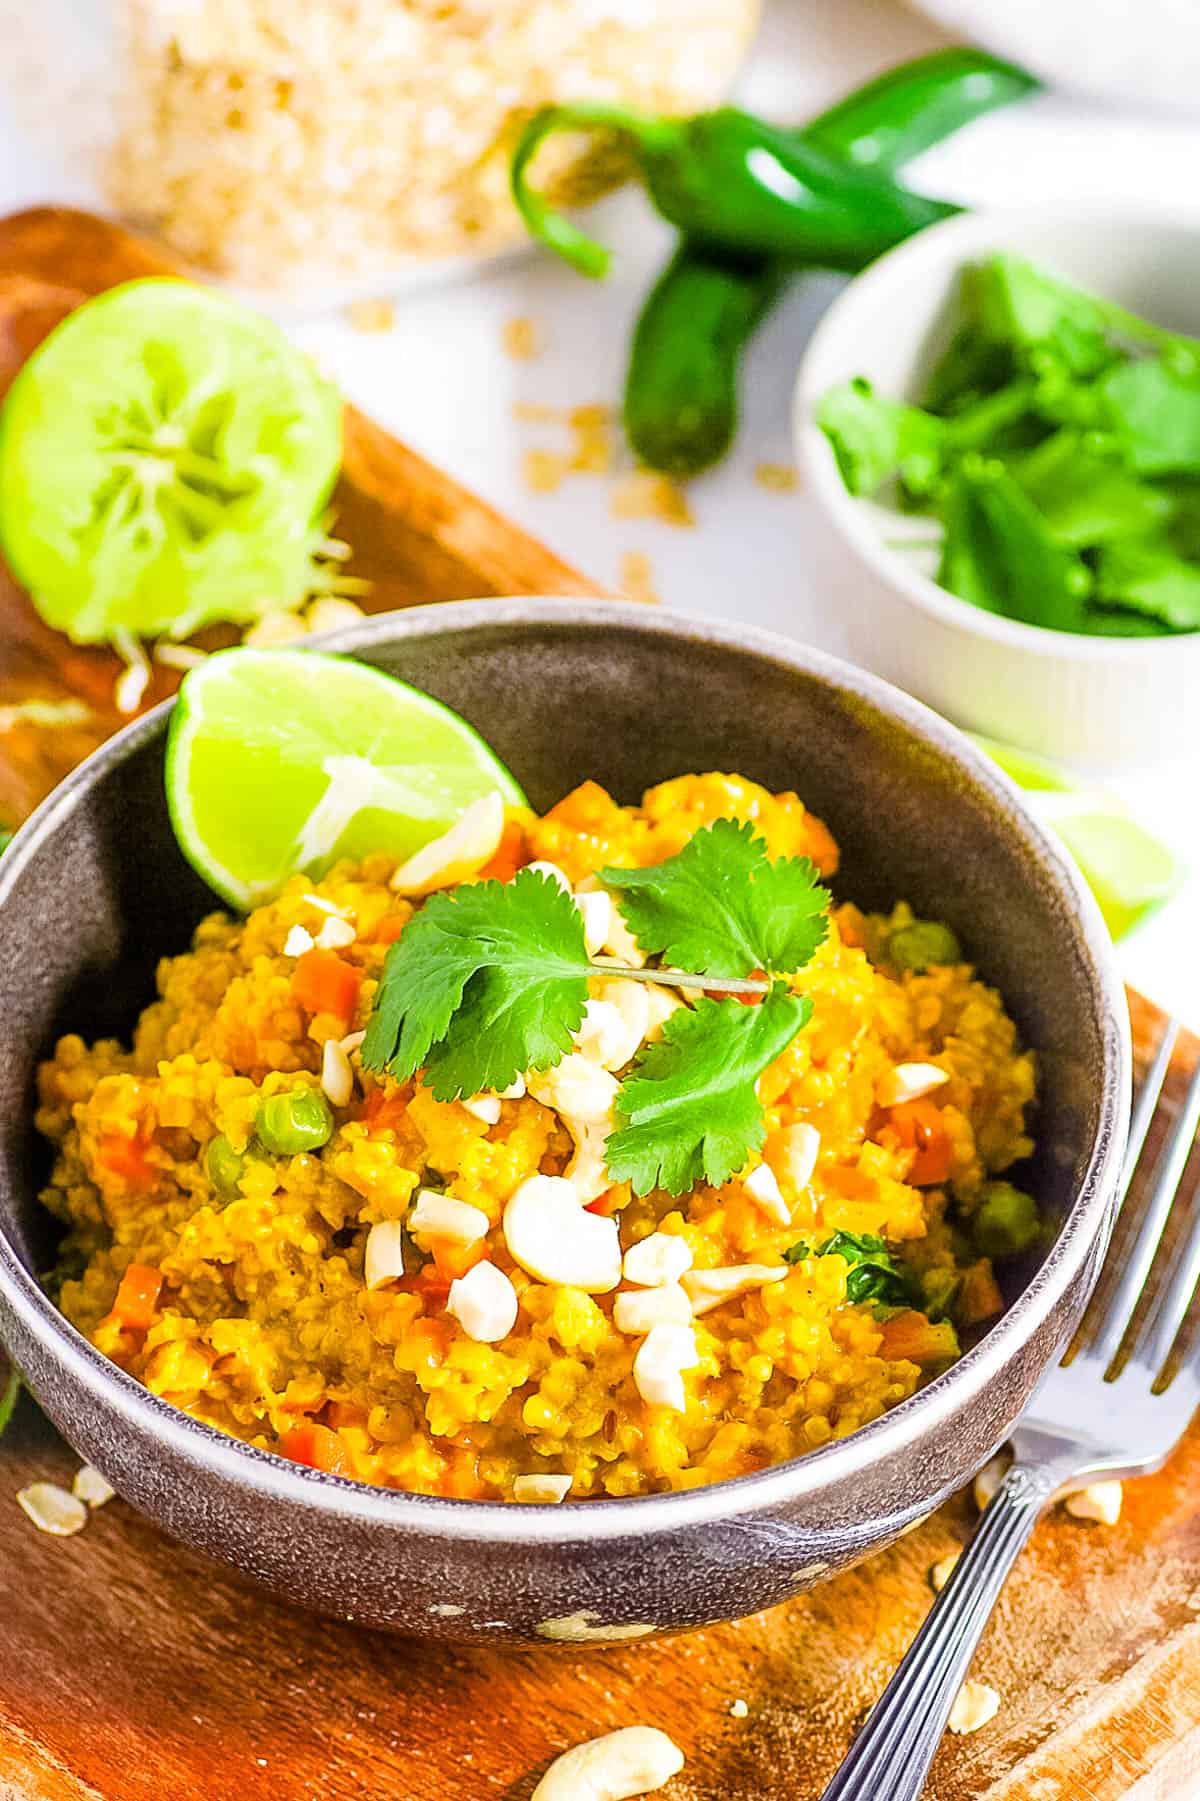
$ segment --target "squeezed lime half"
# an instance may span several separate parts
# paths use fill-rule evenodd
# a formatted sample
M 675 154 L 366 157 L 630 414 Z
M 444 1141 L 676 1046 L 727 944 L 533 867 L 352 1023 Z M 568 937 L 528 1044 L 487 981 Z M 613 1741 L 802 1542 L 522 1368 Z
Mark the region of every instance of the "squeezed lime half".
M 243 623 L 299 600 L 308 584 L 318 519 L 341 466 L 341 397 L 277 325 L 221 294 L 175 279 L 146 279 L 122 285 L 88 301 L 59 325 L 22 367 L 0 411 L 0 544 L 14 573 L 48 623 L 80 642 L 110 641 L 116 632 L 183 637 L 213 619 Z
M 297 869 L 318 875 L 336 858 L 385 851 L 403 859 L 448 829 L 472 801 L 497 790 L 508 803 L 525 804 L 520 786 L 475 730 L 455 712 L 416 688 L 354 660 L 301 650 L 259 651 L 243 647 L 214 655 L 186 675 L 171 719 L 166 764 L 166 791 L 172 822 L 182 850 L 202 877 L 226 900 L 244 911 L 272 896 Z
M 976 741 L 1025 792 L 1031 809 L 1062 838 L 1092 891 L 1114 939 L 1122 937 L 1153 915 L 1180 888 L 1184 868 L 1171 849 L 1146 829 L 1112 796 L 1078 786 L 1054 763 L 979 735 Z

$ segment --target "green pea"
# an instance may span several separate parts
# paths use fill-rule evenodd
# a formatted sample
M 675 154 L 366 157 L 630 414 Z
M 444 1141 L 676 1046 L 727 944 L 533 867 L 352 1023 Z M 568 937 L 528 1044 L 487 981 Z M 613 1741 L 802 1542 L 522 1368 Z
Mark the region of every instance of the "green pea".
M 226 1198 L 232 1198 L 240 1193 L 240 1182 L 246 1163 L 245 1155 L 237 1153 L 227 1137 L 222 1134 L 211 1139 L 206 1152 L 206 1168 L 209 1179 L 215 1191 Z
M 886 949 L 888 960 L 900 970 L 920 972 L 933 965 L 953 965 L 963 961 L 961 947 L 955 933 L 946 925 L 933 921 L 916 921 L 898 929 L 888 937 Z
M 318 1149 L 328 1141 L 334 1130 L 334 1116 L 323 1094 L 314 1089 L 298 1088 L 266 1098 L 260 1104 L 256 1118 L 256 1133 L 265 1150 L 278 1155 L 290 1155 Z
M 981 1253 L 995 1259 L 1015 1256 L 1031 1248 L 1042 1235 L 1042 1226 L 1036 1203 L 1032 1196 L 1006 1181 L 996 1180 L 984 1184 L 981 1202 L 971 1221 L 971 1230 L 975 1244 Z

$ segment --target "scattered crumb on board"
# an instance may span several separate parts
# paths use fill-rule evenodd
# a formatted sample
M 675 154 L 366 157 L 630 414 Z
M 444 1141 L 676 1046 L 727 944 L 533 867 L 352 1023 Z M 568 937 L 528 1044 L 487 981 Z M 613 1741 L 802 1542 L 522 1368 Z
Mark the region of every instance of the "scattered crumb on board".
M 361 333 L 383 333 L 393 329 L 396 317 L 393 303 L 383 298 L 362 298 L 348 304 L 345 309 L 345 319 L 352 329 Z
M 515 360 L 526 361 L 535 358 L 541 350 L 541 336 L 537 323 L 530 317 L 513 317 L 504 322 L 502 329 L 502 342 L 505 353 Z
M 754 470 L 754 479 L 762 487 L 770 491 L 785 493 L 794 492 L 798 487 L 797 471 L 789 465 L 765 461 L 757 464 Z
M 649 556 L 640 551 L 626 551 L 621 556 L 619 581 L 622 592 L 630 599 L 652 605 L 662 604 L 661 597 L 654 584 L 653 568 Z
M 695 519 L 683 490 L 671 477 L 649 470 L 638 470 L 624 477 L 613 489 L 610 506 L 613 517 L 653 519 L 663 523 L 679 526 L 693 526 Z

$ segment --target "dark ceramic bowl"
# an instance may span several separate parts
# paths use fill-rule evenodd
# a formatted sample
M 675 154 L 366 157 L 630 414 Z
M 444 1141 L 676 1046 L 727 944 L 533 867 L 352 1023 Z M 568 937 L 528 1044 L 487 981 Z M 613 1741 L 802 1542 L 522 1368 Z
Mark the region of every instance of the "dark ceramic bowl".
M 176 850 L 161 789 L 166 708 L 129 727 L 70 778 L 35 816 L 0 862 L 0 957 L 8 995 L 0 1064 L 0 1330 L 44 1407 L 71 1444 L 163 1529 L 259 1578 L 291 1600 L 402 1631 L 470 1638 L 623 1639 L 740 1616 L 776 1603 L 891 1541 L 968 1479 L 1008 1432 L 1033 1385 L 1080 1311 L 1106 1240 L 1127 1126 L 1130 1057 L 1123 995 L 1101 919 L 1060 851 L 1024 811 L 1013 788 L 949 726 L 885 684 L 779 639 L 626 606 L 536 601 L 460 603 L 383 617 L 327 641 L 429 690 L 476 724 L 543 808 L 589 775 L 631 800 L 649 784 L 689 770 L 734 769 L 775 788 L 794 788 L 830 823 L 844 850 L 837 890 L 871 906 L 902 896 L 954 926 L 985 976 L 1000 987 L 1040 1061 L 1036 1190 L 1058 1233 L 1038 1266 L 1020 1272 L 1007 1313 L 960 1362 L 914 1397 L 848 1439 L 762 1473 L 689 1493 L 558 1507 L 511 1507 L 385 1492 L 310 1471 L 230 1440 L 156 1399 L 86 1343 L 45 1298 L 33 1274 L 52 1259 L 52 1231 L 35 1198 L 45 1161 L 31 1125 L 34 1067 L 59 1031 L 126 1032 L 152 992 L 156 958 L 183 947 L 196 920 L 215 904 Z

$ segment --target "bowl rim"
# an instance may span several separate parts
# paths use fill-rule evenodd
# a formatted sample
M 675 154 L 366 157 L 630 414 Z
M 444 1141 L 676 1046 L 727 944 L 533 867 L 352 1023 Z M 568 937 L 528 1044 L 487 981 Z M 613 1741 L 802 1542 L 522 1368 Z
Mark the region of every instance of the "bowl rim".
M 109 1415 L 161 1439 L 183 1460 L 197 1459 L 219 1477 L 254 1489 L 264 1499 L 332 1513 L 341 1518 L 459 1541 L 582 1544 L 707 1523 L 794 1502 L 920 1441 L 924 1424 L 942 1407 L 978 1397 L 1013 1351 L 1045 1321 L 1086 1266 L 1098 1237 L 1107 1231 L 1128 1127 L 1132 1060 L 1128 1011 L 1108 934 L 1094 900 L 1062 847 L 1028 811 L 1016 786 L 953 725 L 882 679 L 775 633 L 617 601 L 533 596 L 438 603 L 374 617 L 310 641 L 319 650 L 354 655 L 375 645 L 491 630 L 551 628 L 584 635 L 630 631 L 689 641 L 709 650 L 748 653 L 818 679 L 884 713 L 959 767 L 996 802 L 1057 881 L 1077 916 L 1105 1030 L 1099 1126 L 1080 1191 L 1044 1264 L 990 1331 L 950 1369 L 893 1409 L 844 1438 L 758 1472 L 691 1490 L 592 1501 L 569 1507 L 453 1499 L 378 1488 L 290 1463 L 191 1418 L 149 1391 L 90 1344 L 56 1309 L 0 1230 L 0 1298 L 51 1361 L 67 1367 L 70 1377 Z M 66 777 L 17 832 L 0 863 L 0 909 L 5 906 L 29 856 L 109 773 L 163 733 L 173 701 L 166 700 L 116 734 Z
M 851 495 L 842 478 L 830 443 L 815 421 L 816 408 L 832 381 L 822 368 L 846 339 L 869 339 L 894 285 L 921 266 L 940 267 L 950 281 L 969 256 L 990 247 L 999 232 L 1020 225 L 1078 229 L 1090 223 L 1106 239 L 1114 231 L 1111 215 L 1096 207 L 1047 208 L 995 208 L 961 213 L 933 225 L 889 251 L 847 283 L 825 311 L 807 343 L 794 384 L 792 415 L 793 446 L 808 490 L 854 552 L 882 582 L 941 623 L 1016 652 L 1092 665 L 1128 664 L 1131 676 L 1146 666 L 1200 655 L 1200 631 L 1149 638 L 1107 638 L 1030 625 L 975 607 L 908 564 L 902 554 L 885 544 L 864 509 L 863 497 Z M 1200 230 L 1171 219 L 1150 217 L 1133 222 L 1139 231 L 1191 241 L 1200 257 Z

